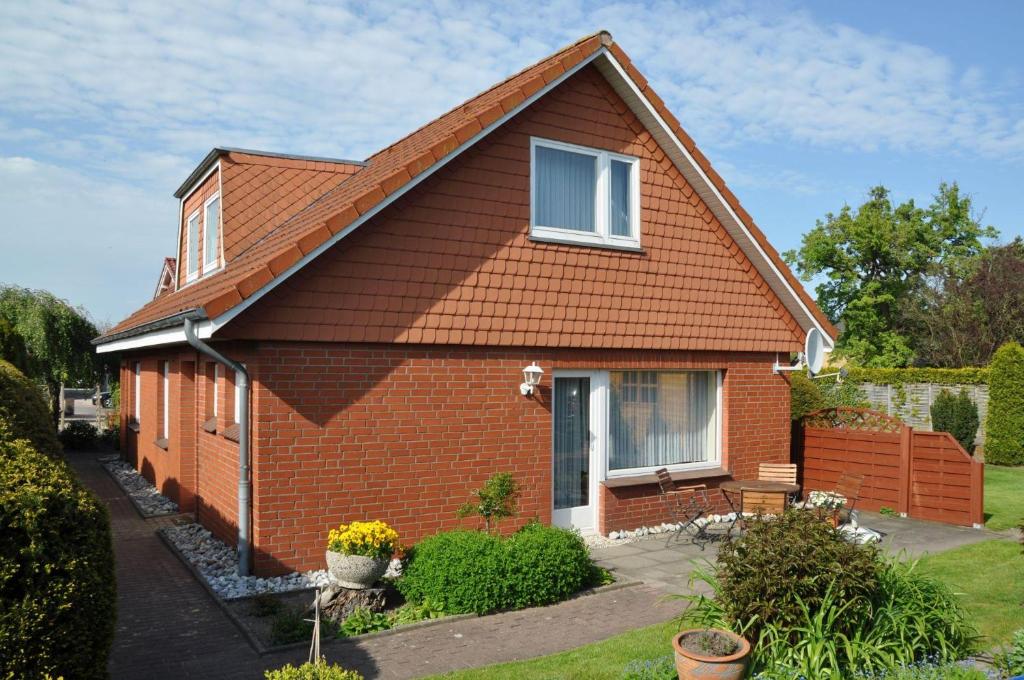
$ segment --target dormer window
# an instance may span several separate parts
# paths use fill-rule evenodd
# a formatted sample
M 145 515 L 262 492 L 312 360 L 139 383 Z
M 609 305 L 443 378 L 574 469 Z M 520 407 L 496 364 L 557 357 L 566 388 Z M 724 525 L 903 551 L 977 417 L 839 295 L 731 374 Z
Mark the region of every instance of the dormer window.
M 632 249 L 640 248 L 639 189 L 639 159 L 607 151 L 547 140 L 531 138 L 531 237 L 538 240 Z
M 186 263 L 187 267 L 186 281 L 192 281 L 198 278 L 200 272 L 199 249 L 200 212 L 198 210 L 187 219 L 187 250 Z
M 220 199 L 219 194 L 207 200 L 204 205 L 204 242 L 203 274 L 207 273 L 219 268 L 219 251 L 218 240 L 220 229 Z

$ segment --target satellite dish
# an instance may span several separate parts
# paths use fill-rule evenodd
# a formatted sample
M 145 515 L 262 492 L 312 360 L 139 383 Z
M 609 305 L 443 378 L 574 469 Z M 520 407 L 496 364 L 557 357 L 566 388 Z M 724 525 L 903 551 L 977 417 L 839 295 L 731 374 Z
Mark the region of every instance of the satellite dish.
M 820 372 L 823 366 L 824 360 L 824 343 L 822 333 L 816 328 L 812 328 L 807 335 L 805 343 L 805 360 L 809 374 L 814 375 Z

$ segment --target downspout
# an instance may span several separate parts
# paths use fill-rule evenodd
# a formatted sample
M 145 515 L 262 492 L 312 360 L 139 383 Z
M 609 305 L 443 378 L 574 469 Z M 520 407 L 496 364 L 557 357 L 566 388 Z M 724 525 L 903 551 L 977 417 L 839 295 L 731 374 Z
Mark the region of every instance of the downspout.
M 236 372 L 237 380 L 236 385 L 239 389 L 239 469 L 238 492 L 238 535 L 237 540 L 238 574 L 243 577 L 250 575 L 250 514 L 251 498 L 249 434 L 250 430 L 249 385 L 249 375 L 243 365 L 226 357 L 198 338 L 195 329 L 195 319 L 184 318 L 184 331 L 188 344 L 197 350 Z

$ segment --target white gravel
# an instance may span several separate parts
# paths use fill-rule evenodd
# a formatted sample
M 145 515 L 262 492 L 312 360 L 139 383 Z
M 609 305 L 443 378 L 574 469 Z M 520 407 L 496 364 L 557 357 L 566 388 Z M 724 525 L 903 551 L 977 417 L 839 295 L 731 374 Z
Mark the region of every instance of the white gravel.
M 238 565 L 236 551 L 225 544 L 200 525 L 195 523 L 161 529 L 164 534 L 199 572 L 213 590 L 223 599 L 234 599 L 269 592 L 279 593 L 328 585 L 329 579 L 326 569 L 301 573 L 293 573 L 277 577 L 240 577 L 237 573 Z
M 115 478 L 122 487 L 135 501 L 147 516 L 174 514 L 178 512 L 178 505 L 159 493 L 156 488 L 128 463 L 118 458 L 111 459 L 102 459 L 102 464 Z

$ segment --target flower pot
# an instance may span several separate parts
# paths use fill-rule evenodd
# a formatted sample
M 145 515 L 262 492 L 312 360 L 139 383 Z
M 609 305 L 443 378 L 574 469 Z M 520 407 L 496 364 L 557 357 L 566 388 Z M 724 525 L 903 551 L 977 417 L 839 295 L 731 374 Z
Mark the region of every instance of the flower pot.
M 672 640 L 677 673 L 680 680 L 742 680 L 746 675 L 751 649 L 749 641 L 729 631 L 718 629 L 691 629 L 680 632 Z M 733 640 L 738 644 L 736 651 L 727 656 L 708 656 L 688 650 L 679 643 L 686 636 L 710 631 Z
M 370 588 L 383 576 L 387 569 L 390 561 L 388 558 L 375 558 L 357 555 L 350 555 L 326 550 L 326 558 L 329 575 L 332 581 L 345 588 L 360 590 Z

